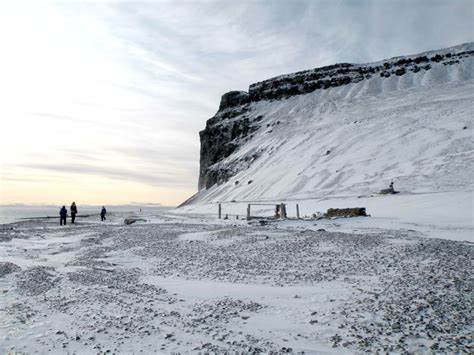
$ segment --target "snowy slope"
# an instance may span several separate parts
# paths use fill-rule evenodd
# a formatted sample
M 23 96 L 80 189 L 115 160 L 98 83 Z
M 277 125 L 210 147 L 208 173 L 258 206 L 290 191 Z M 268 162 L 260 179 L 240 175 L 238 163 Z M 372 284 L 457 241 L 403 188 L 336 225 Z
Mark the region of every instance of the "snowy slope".
M 231 166 L 247 157 L 253 157 L 248 164 L 225 182 L 203 189 L 193 198 L 192 203 L 204 203 L 235 200 L 239 201 L 292 200 L 311 198 L 366 195 L 376 192 L 394 180 L 396 188 L 404 194 L 446 191 L 472 191 L 474 146 L 472 132 L 473 102 L 474 95 L 473 58 L 474 42 L 450 48 L 402 58 L 415 58 L 416 56 L 468 52 L 458 63 L 447 65 L 442 62 L 430 62 L 430 70 L 408 71 L 403 75 L 386 77 L 375 75 L 361 81 L 276 100 L 251 102 L 245 115 L 251 119 L 259 118 L 259 128 L 249 138 L 240 142 L 237 150 L 219 162 L 220 166 Z M 240 117 L 231 117 L 227 121 L 238 120 Z M 383 65 L 387 60 L 370 65 Z

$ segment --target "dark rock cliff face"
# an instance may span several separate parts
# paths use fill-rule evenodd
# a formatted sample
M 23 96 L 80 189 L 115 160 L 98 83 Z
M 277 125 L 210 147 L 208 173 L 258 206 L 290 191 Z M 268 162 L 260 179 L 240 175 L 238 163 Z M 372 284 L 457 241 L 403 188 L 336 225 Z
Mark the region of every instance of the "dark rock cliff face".
M 431 70 L 430 62 L 440 63 L 441 62 L 445 65 L 457 64 L 461 58 L 474 55 L 473 51 L 453 54 L 449 53 L 444 55 L 438 54 L 430 57 L 426 56 L 395 58 L 396 59 L 386 61 L 378 65 L 358 65 L 343 63 L 299 72 L 281 76 L 250 85 L 249 90 L 250 102 L 265 100 L 283 99 L 291 96 L 310 93 L 316 90 L 322 90 L 359 82 L 377 75 L 383 78 L 387 78 L 392 75 L 401 76 L 410 71 L 415 73 L 421 70 Z
M 262 117 L 251 118 L 245 113 L 249 111 L 249 104 L 248 94 L 244 92 L 231 92 L 224 95 L 222 98 L 219 110 L 215 116 L 207 121 L 205 129 L 200 132 L 201 149 L 200 152 L 200 166 L 199 189 L 208 188 L 217 183 L 225 182 L 237 172 L 233 169 L 218 163 L 228 157 L 238 148 L 240 143 L 249 137 L 259 127 L 258 123 Z M 234 168 L 238 165 L 233 164 Z
M 248 163 L 257 158 L 259 153 L 255 152 L 239 160 L 225 161 L 244 142 L 260 127 L 259 123 L 263 117 L 255 117 L 251 113 L 251 103 L 266 100 L 281 100 L 292 96 L 310 93 L 316 90 L 323 90 L 359 82 L 370 78 L 376 75 L 382 78 L 388 78 L 393 75 L 402 76 L 409 72 L 417 73 L 422 70 L 426 71 L 431 69 L 431 63 L 441 63 L 446 66 L 458 63 L 462 58 L 474 55 L 474 50 L 469 52 L 437 54 L 429 57 L 425 55 L 396 58 L 372 65 L 358 65 L 343 63 L 299 72 L 281 76 L 250 85 L 248 93 L 243 91 L 231 91 L 222 96 L 218 111 L 215 116 L 209 119 L 204 130 L 200 132 L 201 149 L 200 158 L 199 190 L 228 181 L 228 179 L 246 167 Z
M 248 93 L 243 91 L 230 91 L 222 96 L 219 108 L 219 112 L 229 108 L 232 108 L 249 103 L 250 101 L 250 97 Z

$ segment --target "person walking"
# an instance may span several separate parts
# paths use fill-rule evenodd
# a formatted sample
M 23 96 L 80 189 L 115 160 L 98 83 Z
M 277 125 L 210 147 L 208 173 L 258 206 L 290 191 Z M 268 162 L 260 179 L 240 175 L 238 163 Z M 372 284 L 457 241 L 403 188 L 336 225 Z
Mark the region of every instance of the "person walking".
M 72 205 L 70 207 L 71 216 L 71 220 L 72 224 L 75 224 L 75 219 L 77 212 L 77 207 L 75 202 L 72 202 Z
M 107 220 L 106 219 L 106 214 L 107 212 L 104 206 L 102 206 L 101 215 L 100 213 L 101 217 L 101 221 Z
M 60 218 L 60 225 L 66 225 L 67 211 L 66 207 L 64 206 L 63 205 L 59 212 Z

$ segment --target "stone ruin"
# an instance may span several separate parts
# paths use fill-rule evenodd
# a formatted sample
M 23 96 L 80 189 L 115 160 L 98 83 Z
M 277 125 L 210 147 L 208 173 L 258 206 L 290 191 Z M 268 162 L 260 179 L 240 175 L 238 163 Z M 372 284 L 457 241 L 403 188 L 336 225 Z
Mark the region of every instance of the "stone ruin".
M 325 215 L 325 217 L 329 218 L 334 217 L 351 217 L 368 216 L 366 212 L 366 208 L 362 207 L 357 207 L 353 208 L 332 208 L 328 209 Z

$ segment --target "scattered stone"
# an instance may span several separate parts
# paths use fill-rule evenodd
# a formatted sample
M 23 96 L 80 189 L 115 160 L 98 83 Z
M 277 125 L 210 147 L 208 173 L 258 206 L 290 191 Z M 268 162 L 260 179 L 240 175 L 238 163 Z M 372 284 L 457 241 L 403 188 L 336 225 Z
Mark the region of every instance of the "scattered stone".
M 13 273 L 20 272 L 21 270 L 21 268 L 17 265 L 13 263 L 9 262 L 0 262 L 0 278 L 1 278 L 8 274 Z
M 20 297 L 0 309 L 0 316 L 12 316 L 21 328 L 39 320 L 44 323 L 51 314 L 74 315 L 74 325 L 84 326 L 84 333 L 66 339 L 80 341 L 96 334 L 117 339 L 116 352 L 124 352 L 124 343 L 151 336 L 160 337 L 175 329 L 180 329 L 180 333 L 166 339 L 167 344 L 174 342 L 177 349 L 191 349 L 196 346 L 189 343 L 180 347 L 176 345 L 188 336 L 218 342 L 199 349 L 210 353 L 241 352 L 275 353 L 280 352 L 298 352 L 299 340 L 311 341 L 317 336 L 314 331 L 319 320 L 325 327 L 328 317 L 334 320 L 331 326 L 342 333 L 328 339 L 328 344 L 337 347 L 343 346 L 346 352 L 401 353 L 410 352 L 469 353 L 470 337 L 468 332 L 472 319 L 470 291 L 473 287 L 470 266 L 474 251 L 472 245 L 451 241 L 420 239 L 407 232 L 388 231 L 378 234 L 321 233 L 313 230 L 277 229 L 272 225 L 257 228 L 250 226 L 213 226 L 169 223 L 152 225 L 138 225 L 133 228 L 122 226 L 106 226 L 114 232 L 103 236 L 104 243 L 82 243 L 81 248 L 67 266 L 76 266 L 74 272 L 30 268 L 15 275 L 15 279 L 31 282 L 33 286 L 48 289 L 34 297 Z M 354 289 L 351 298 L 330 296 L 326 300 L 336 307 L 320 315 L 309 307 L 303 314 L 312 314 L 306 322 L 315 325 L 297 335 L 289 333 L 282 335 L 293 348 L 283 348 L 269 340 L 241 332 L 229 330 L 229 325 L 267 310 L 262 297 L 262 304 L 234 298 L 213 298 L 200 303 L 181 302 L 179 296 L 158 287 L 142 283 L 143 270 L 126 263 L 113 262 L 108 258 L 125 255 L 155 260 L 150 271 L 154 275 L 239 283 L 278 286 L 319 284 L 332 281 L 343 282 Z M 192 243 L 180 239 L 182 233 L 212 232 L 211 240 L 196 240 Z M 61 349 L 63 337 L 53 331 L 49 339 L 51 348 Z M 65 275 L 68 288 L 63 290 L 54 283 L 58 275 Z M 150 350 L 143 341 L 144 346 L 137 346 L 137 352 Z M 89 342 L 80 343 L 91 351 L 94 344 Z M 37 342 L 39 352 L 48 350 Z M 392 239 L 405 241 L 408 243 L 392 243 Z M 360 279 L 357 275 L 369 275 L 369 279 Z M 360 318 L 368 314 L 375 316 L 369 319 Z M 378 279 L 375 288 L 370 279 Z
M 20 293 L 26 295 L 33 296 L 41 294 L 46 292 L 53 288 L 59 281 L 61 279 L 59 277 L 55 277 L 54 272 L 54 268 L 50 267 L 40 266 L 35 266 L 24 271 L 18 274 L 17 279 L 17 286 Z
M 124 220 L 124 224 L 129 225 L 140 221 L 143 222 L 147 222 L 147 220 L 142 218 L 127 218 L 125 219 Z

